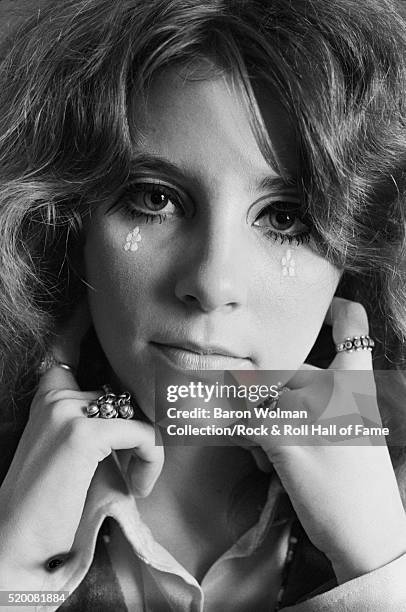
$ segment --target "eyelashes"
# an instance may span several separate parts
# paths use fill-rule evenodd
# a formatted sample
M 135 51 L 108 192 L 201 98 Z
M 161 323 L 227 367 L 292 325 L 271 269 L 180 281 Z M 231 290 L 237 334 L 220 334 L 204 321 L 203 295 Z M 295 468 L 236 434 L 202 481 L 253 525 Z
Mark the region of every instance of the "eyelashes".
M 272 230 L 269 230 L 265 235 L 268 239 L 272 240 L 281 244 L 287 243 L 290 245 L 294 244 L 298 246 L 310 243 L 311 238 L 311 234 L 310 230 L 305 231 L 299 234 L 292 235 L 279 233 Z
M 135 210 L 131 208 L 131 205 L 125 204 L 123 205 L 127 210 L 128 214 L 133 218 L 139 218 L 143 219 L 147 223 L 159 223 L 161 224 L 166 221 L 168 215 L 164 214 L 153 214 L 141 212 Z
M 178 190 L 156 181 L 152 182 L 144 182 L 130 184 L 111 208 L 121 209 L 133 219 L 138 219 L 147 224 L 157 223 L 161 224 L 172 221 L 176 218 L 182 218 L 189 217 L 194 205 L 190 198 L 185 194 L 180 194 Z M 281 244 L 298 245 L 309 244 L 312 235 L 311 226 L 308 220 L 304 224 L 304 217 L 301 213 L 297 197 L 294 202 L 275 199 L 262 207 L 251 226 L 261 231 L 265 238 Z M 261 202 L 266 199 L 261 198 Z
M 310 242 L 311 233 L 309 226 L 304 223 L 303 215 L 300 214 L 300 205 L 298 201 L 294 202 L 279 200 L 275 200 L 263 208 L 257 216 L 253 225 L 263 230 L 265 237 L 284 244 L 284 243 L 300 245 Z M 284 233 L 289 230 L 293 233 Z
M 169 216 L 184 216 L 183 208 L 180 199 L 177 195 L 175 190 L 157 183 L 138 183 L 129 186 L 120 199 L 122 205 L 133 218 L 138 217 L 144 218 L 145 222 L 156 222 L 163 223 Z

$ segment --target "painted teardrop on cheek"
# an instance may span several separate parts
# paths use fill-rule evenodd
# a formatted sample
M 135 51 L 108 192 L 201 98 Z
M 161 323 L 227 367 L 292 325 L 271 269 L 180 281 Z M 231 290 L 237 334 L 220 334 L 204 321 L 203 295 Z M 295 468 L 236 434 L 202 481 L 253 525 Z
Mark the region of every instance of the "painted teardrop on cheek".
M 141 241 L 141 236 L 140 229 L 137 225 L 134 229 L 127 234 L 125 243 L 123 247 L 125 251 L 130 251 L 134 252 L 138 250 L 139 246 L 139 242 Z
M 293 249 L 288 248 L 285 254 L 281 259 L 282 276 L 287 277 L 292 277 L 296 276 L 296 262 L 293 255 Z

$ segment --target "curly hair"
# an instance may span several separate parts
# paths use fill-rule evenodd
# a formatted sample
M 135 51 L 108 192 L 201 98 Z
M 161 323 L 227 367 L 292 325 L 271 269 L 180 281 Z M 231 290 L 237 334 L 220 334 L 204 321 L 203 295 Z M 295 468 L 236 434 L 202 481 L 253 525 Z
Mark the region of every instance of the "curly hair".
M 380 0 L 171 0 L 72 0 L 48 3 L 23 22 L 3 44 L 0 80 L 0 343 L 3 408 L 18 406 L 24 415 L 36 382 L 35 372 L 57 328 L 86 289 L 79 270 L 84 229 L 89 209 L 118 191 L 127 179 L 137 137 L 133 132 L 130 103 L 135 94 L 141 101 L 156 74 L 174 64 L 189 65 L 201 61 L 232 76 L 245 100 L 255 136 L 265 158 L 283 174 L 268 137 L 257 93 L 258 85 L 278 94 L 294 129 L 299 160 L 303 212 L 312 223 L 319 253 L 345 270 L 339 292 L 365 305 L 378 346 L 374 367 L 399 369 L 405 361 L 406 313 L 406 120 L 406 30 L 402 1 Z

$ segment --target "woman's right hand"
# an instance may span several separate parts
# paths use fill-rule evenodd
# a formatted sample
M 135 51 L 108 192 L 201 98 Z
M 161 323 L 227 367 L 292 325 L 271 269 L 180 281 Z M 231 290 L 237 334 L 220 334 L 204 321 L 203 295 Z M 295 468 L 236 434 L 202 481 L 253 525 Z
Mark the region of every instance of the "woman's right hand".
M 6 477 L 0 489 L 0 588 L 40 588 L 43 583 L 47 559 L 70 551 L 79 524 L 90 483 L 98 465 L 115 449 L 133 449 L 137 457 L 137 471 L 132 473 L 132 486 L 138 495 L 145 496 L 151 491 L 161 471 L 163 463 L 163 446 L 155 446 L 155 435 L 152 425 L 136 420 L 87 418 L 85 412 L 87 404 L 103 392 L 81 392 L 72 373 L 55 365 L 42 376 L 30 410 L 29 419 Z M 88 326 L 83 323 L 84 309 L 81 305 L 53 349 L 53 354 L 58 361 L 71 364 L 77 364 L 81 339 Z

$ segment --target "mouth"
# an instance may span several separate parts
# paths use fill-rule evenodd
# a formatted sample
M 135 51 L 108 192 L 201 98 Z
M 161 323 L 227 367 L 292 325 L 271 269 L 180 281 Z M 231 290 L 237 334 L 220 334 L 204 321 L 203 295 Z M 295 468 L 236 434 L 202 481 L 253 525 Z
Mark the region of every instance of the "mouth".
M 248 357 L 238 355 L 226 348 L 218 345 L 202 345 L 188 341 L 181 343 L 171 343 L 151 342 L 152 347 L 165 361 L 170 363 L 170 365 L 182 370 L 229 370 L 250 369 L 253 367 L 252 360 Z

